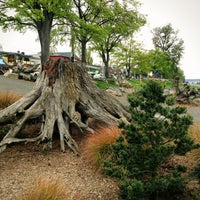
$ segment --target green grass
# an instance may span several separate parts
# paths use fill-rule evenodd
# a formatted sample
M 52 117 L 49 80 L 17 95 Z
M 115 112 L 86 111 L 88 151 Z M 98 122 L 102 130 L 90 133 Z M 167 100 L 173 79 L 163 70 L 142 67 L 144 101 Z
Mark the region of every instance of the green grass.
M 118 87 L 118 86 L 115 81 L 114 79 L 108 79 L 106 80 L 100 79 L 96 80 L 95 81 L 95 82 L 98 88 L 99 86 L 100 89 L 104 89 L 103 90 L 108 88 L 111 87 Z
M 118 87 L 118 86 L 115 79 L 97 79 L 99 80 L 95 80 L 96 85 L 101 89 L 106 89 L 110 87 Z M 136 79 L 131 79 L 127 81 L 132 85 L 132 87 L 136 90 L 140 90 L 143 86 L 149 79 L 142 79 L 144 80 Z M 171 81 L 159 80 L 158 80 L 164 88 L 170 88 L 172 87 L 172 83 Z M 180 84 L 180 86 L 181 88 L 183 84 Z

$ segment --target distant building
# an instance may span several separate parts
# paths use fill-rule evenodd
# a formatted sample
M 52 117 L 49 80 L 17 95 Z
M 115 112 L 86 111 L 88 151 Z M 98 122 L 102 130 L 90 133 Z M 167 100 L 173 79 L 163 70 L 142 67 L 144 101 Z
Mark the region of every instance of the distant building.
M 24 52 L 10 52 L 0 51 L 0 57 L 4 59 L 4 61 L 7 65 L 11 67 L 13 66 L 17 66 L 17 65 L 20 61 L 23 65 L 28 66 L 32 66 L 34 65 L 34 61 L 32 60 L 33 56 L 29 55 L 25 55 Z
M 71 52 L 58 52 L 53 54 L 49 57 L 53 60 L 61 59 L 66 60 L 70 60 L 76 62 L 81 62 L 81 60 L 78 56 L 74 55 L 74 57 Z
M 52 54 L 50 57 L 50 59 L 54 60 L 61 59 L 66 60 L 70 60 L 76 62 L 80 62 L 80 63 L 82 62 L 80 58 L 79 57 L 75 55 L 73 56 L 71 52 L 59 52 Z M 95 74 L 99 73 L 103 70 L 101 70 L 101 66 L 97 65 L 85 64 L 87 65 L 85 65 L 88 70 L 88 72 L 92 77 Z

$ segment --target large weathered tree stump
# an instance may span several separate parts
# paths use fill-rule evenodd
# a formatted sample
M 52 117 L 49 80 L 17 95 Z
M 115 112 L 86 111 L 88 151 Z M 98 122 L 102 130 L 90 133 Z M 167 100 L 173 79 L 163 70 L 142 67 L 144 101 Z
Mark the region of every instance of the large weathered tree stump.
M 60 146 L 62 151 L 65 152 L 65 146 L 68 145 L 75 153 L 79 153 L 79 149 L 77 144 L 70 134 L 70 124 L 72 123 L 82 130 L 94 131 L 88 126 L 88 119 L 91 118 L 104 122 L 108 124 L 113 123 L 117 123 L 121 120 L 130 120 L 130 114 L 127 108 L 122 105 L 117 99 L 106 92 L 97 88 L 88 74 L 85 67 L 78 63 L 73 63 L 68 61 L 60 60 L 55 61 L 49 60 L 43 67 L 42 71 L 35 84 L 32 91 L 31 91 L 17 102 L 0 112 L 0 125 L 12 124 L 11 128 L 0 143 L 0 151 L 4 150 L 8 144 L 19 142 L 44 142 L 44 149 L 52 149 L 52 138 L 55 126 L 59 127 L 58 128 L 60 139 Z M 41 119 L 42 121 L 41 129 L 37 136 L 33 138 L 17 138 L 16 136 L 30 119 Z

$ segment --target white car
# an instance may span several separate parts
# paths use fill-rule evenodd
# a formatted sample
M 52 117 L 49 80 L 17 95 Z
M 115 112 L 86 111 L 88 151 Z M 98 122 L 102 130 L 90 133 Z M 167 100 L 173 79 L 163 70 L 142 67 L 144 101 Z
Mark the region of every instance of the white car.
M 95 79 L 97 79 L 104 78 L 103 74 L 96 74 L 92 77 Z
M 35 81 L 37 78 L 39 74 L 39 72 L 38 71 L 30 73 L 30 76 L 31 80 Z

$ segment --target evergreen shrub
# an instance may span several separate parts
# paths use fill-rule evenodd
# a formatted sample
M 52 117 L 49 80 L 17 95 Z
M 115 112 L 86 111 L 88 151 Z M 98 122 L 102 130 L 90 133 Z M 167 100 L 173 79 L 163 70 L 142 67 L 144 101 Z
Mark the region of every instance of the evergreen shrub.
M 123 199 L 132 200 L 143 198 L 157 199 L 163 195 L 166 199 L 175 199 L 177 195 L 180 195 L 184 192 L 187 182 L 181 174 L 186 171 L 186 167 L 182 166 L 174 166 L 167 168 L 166 164 L 174 155 L 184 155 L 189 151 L 197 147 L 188 134 L 188 129 L 192 122 L 192 117 L 186 113 L 186 108 L 175 106 L 170 106 L 166 104 L 162 86 L 154 81 L 148 81 L 141 90 L 129 97 L 130 109 L 132 116 L 132 120 L 130 124 L 121 123 L 119 127 L 123 129 L 122 134 L 112 146 L 110 156 L 104 161 L 104 169 L 105 173 L 121 180 L 121 195 Z

